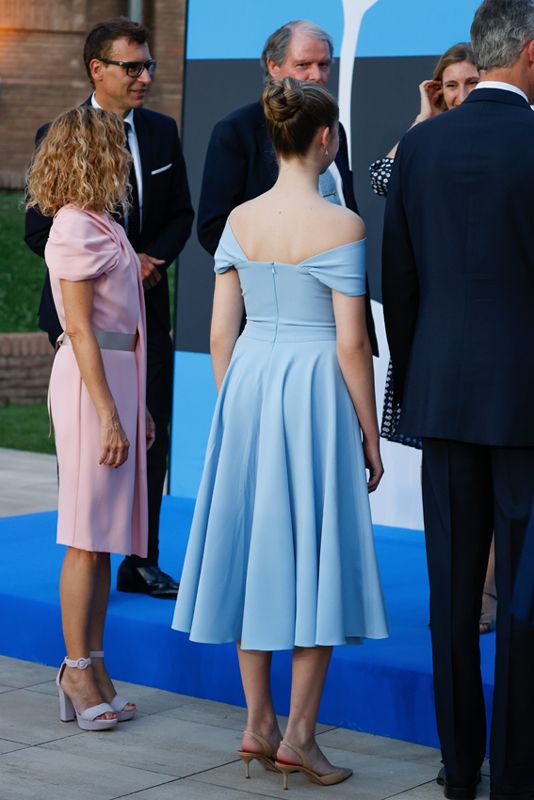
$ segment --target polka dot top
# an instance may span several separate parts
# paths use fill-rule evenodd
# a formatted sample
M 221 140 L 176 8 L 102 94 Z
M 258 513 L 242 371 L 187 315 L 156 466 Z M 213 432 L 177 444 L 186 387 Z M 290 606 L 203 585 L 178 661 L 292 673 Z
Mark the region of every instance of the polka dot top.
M 385 157 L 375 161 L 370 165 L 369 170 L 372 189 L 378 195 L 383 196 L 387 196 L 389 182 L 392 170 L 394 158 Z

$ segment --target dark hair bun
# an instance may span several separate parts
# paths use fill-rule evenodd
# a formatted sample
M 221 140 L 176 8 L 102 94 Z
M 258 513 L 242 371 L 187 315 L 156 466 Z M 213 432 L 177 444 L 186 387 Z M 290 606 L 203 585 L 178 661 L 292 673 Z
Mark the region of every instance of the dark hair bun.
M 262 99 L 265 114 L 268 120 L 276 124 L 283 124 L 292 119 L 302 108 L 305 100 L 303 90 L 300 82 L 290 76 L 282 79 L 273 79 L 268 82 L 263 92 Z
M 322 125 L 330 129 L 338 121 L 338 108 L 335 100 L 323 86 L 313 82 L 301 82 L 291 77 L 280 79 L 272 79 L 266 84 L 262 97 L 262 101 L 268 130 L 277 156 L 287 156 L 304 155 L 308 150 L 315 134 Z

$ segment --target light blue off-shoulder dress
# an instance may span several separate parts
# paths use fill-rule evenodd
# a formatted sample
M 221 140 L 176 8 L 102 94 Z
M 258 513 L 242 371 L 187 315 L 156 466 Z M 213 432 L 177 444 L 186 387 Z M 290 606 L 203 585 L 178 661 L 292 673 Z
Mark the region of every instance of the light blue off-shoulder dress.
M 331 289 L 353 296 L 365 294 L 365 242 L 347 244 L 316 255 L 296 265 L 248 260 L 227 223 L 215 256 L 215 271 L 221 273 L 234 266 L 238 272 L 248 320 L 236 346 L 217 399 L 172 627 L 189 633 L 192 641 L 211 643 L 239 641 L 244 649 L 271 650 L 356 643 L 365 638 L 386 638 L 388 629 L 375 552 L 359 423 L 336 357 L 336 336 Z

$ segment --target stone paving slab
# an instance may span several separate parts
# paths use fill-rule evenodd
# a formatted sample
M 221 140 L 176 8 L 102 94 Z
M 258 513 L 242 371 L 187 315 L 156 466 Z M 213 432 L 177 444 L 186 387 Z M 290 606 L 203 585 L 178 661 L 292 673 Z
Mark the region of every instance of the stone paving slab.
M 438 751 L 434 748 L 410 743 L 399 740 L 387 738 L 341 728 L 337 728 L 320 734 L 321 747 L 325 746 L 356 753 L 363 755 L 384 757 L 401 761 L 421 762 L 435 766 L 441 760 Z
M 91 758 L 79 755 L 70 755 L 67 760 L 63 753 L 40 747 L 33 747 L 0 756 L 0 797 L 5 800 L 66 800 L 112 800 L 172 780 L 172 776 L 115 764 L 112 769 Z M 90 734 L 97 737 L 105 734 Z
M 57 698 L 20 689 L 20 690 L 0 694 L 0 738 L 29 745 L 36 745 L 71 736 L 80 730 L 72 723 L 62 723 L 58 717 L 58 705 Z
M 163 713 L 165 717 L 183 720 L 220 727 L 232 729 L 240 733 L 244 730 L 246 721 L 246 709 L 219 702 L 190 697 L 191 702 L 187 704 L 181 704 L 177 707 Z M 317 732 L 333 730 L 333 726 L 317 724 Z M 286 727 L 287 718 L 279 715 L 278 719 L 282 730 Z
M 52 682 L 56 680 L 57 669 L 47 666 L 24 661 L 4 656 L 0 656 L 0 684 L 14 688 L 25 688 L 32 687 L 43 682 Z M 55 684 L 54 685 L 54 693 L 56 693 Z
M 188 696 L 122 681 L 117 680 L 113 682 L 118 693 L 126 697 L 137 705 L 139 715 L 156 714 L 168 711 L 172 712 L 189 704 L 196 702 L 196 699 Z M 55 680 L 37 684 L 26 687 L 28 691 L 54 696 L 57 696 L 57 690 Z
M 57 509 L 57 463 L 54 455 L 27 452 L 4 448 L 0 448 L 0 516 L 7 516 L 33 513 Z
M 443 788 L 439 786 L 434 782 L 433 784 L 425 784 L 414 788 L 395 796 L 395 800 L 442 800 L 443 796 Z M 490 788 L 489 779 L 483 776 L 482 781 L 477 790 L 477 800 L 489 800 L 489 794 Z
M 263 800 L 267 797 L 275 798 L 275 795 L 258 794 L 250 789 L 228 789 L 218 786 L 195 782 L 189 779 L 183 779 L 178 781 L 166 784 L 137 793 L 129 800 L 246 800 L 246 798 L 254 798 Z M 352 800 L 358 800 L 355 796 Z
M 7 740 L 8 739 L 0 739 L 0 755 L 22 749 L 24 749 L 30 745 L 24 744 Z
M 416 761 L 398 760 L 324 747 L 324 753 L 332 763 L 352 768 L 355 774 L 344 783 L 328 788 L 328 796 L 340 800 L 382 800 L 424 783 L 434 782 L 438 766 L 425 764 Z M 248 782 L 243 776 L 243 769 L 241 765 L 232 764 L 192 777 L 192 780 L 228 788 L 245 788 L 248 783 L 251 790 L 266 797 L 289 798 L 296 800 L 324 797 L 325 788 L 311 782 L 302 774 L 293 774 L 289 776 L 290 795 L 283 789 L 282 776 L 263 770 L 256 762 L 251 769 L 252 778 Z
M 84 755 L 99 762 L 128 767 L 136 767 L 175 777 L 183 777 L 202 772 L 238 760 L 235 753 L 239 746 L 241 734 L 217 727 L 165 718 L 161 715 L 145 715 L 133 721 L 121 724 L 104 736 L 86 735 L 74 736 L 45 745 L 46 749 L 62 752 L 67 755 Z
M 301 774 L 290 775 L 290 794 L 283 791 L 281 775 L 264 771 L 256 761 L 251 766 L 251 781 L 244 778 L 243 764 L 236 755 L 245 721 L 245 709 L 118 681 L 117 688 L 140 706 L 139 717 L 108 732 L 81 732 L 75 722 L 65 724 L 58 721 L 54 669 L 5 657 L 0 658 L 0 718 L 0 800 L 118 800 L 125 798 L 140 800 L 239 800 L 246 798 L 324 799 L 326 789 L 311 783 Z M 440 765 L 439 752 L 433 749 L 323 725 L 319 729 L 319 741 L 332 762 L 352 767 L 355 775 L 346 782 L 328 789 L 328 797 L 334 800 L 384 800 L 395 797 L 405 800 L 437 800 L 444 795 L 434 780 Z M 488 798 L 486 777 L 479 798 Z

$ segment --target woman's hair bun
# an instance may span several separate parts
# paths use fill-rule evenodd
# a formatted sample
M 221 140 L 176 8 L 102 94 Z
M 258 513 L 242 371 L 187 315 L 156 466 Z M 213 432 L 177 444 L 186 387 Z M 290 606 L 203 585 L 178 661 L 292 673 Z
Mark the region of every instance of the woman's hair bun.
M 303 90 L 300 82 L 292 77 L 286 77 L 282 79 L 271 79 L 266 85 L 262 96 L 262 100 L 265 114 L 268 120 L 276 124 L 282 124 L 292 119 L 302 108 L 305 100 Z
M 301 82 L 292 77 L 286 77 L 282 79 L 271 79 L 264 88 L 262 100 L 268 131 L 277 156 L 287 156 L 304 155 L 308 150 L 314 136 L 320 127 L 332 128 L 337 122 L 339 113 L 336 101 L 324 87 L 314 82 L 306 81 Z

